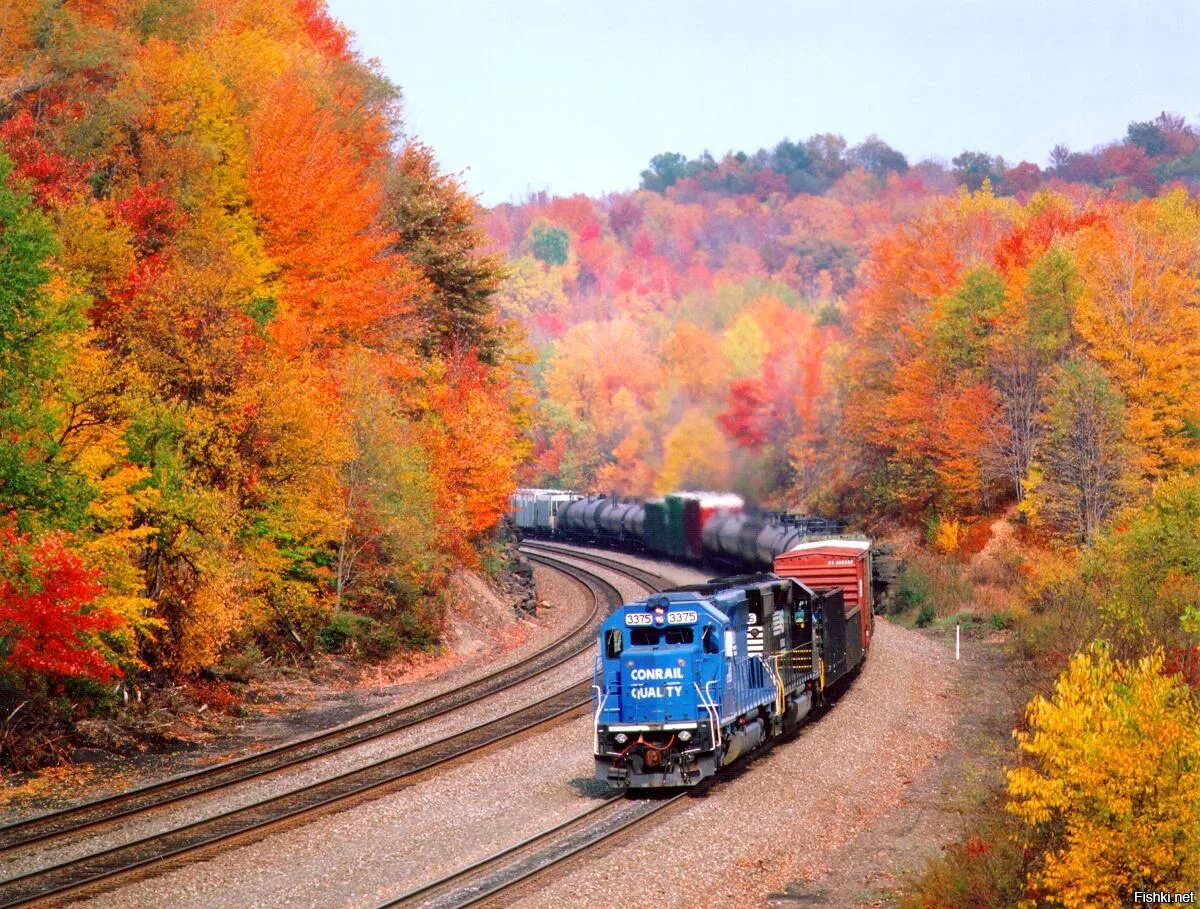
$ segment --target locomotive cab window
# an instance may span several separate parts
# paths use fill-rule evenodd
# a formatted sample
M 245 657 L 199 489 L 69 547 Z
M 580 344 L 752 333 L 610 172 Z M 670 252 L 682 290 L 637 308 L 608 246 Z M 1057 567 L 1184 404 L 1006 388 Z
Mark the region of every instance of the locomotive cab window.
M 620 656 L 623 648 L 623 637 L 621 629 L 613 628 L 608 631 L 605 636 L 606 646 L 605 646 L 607 658 L 616 658 Z
M 705 627 L 702 636 L 702 645 L 705 653 L 714 654 L 718 654 L 721 650 L 717 626 L 713 625 L 709 625 Z
M 691 644 L 694 639 L 693 629 L 689 627 L 671 627 L 663 629 L 640 627 L 630 629 L 630 640 L 631 646 L 656 646 L 662 644 L 670 645 Z

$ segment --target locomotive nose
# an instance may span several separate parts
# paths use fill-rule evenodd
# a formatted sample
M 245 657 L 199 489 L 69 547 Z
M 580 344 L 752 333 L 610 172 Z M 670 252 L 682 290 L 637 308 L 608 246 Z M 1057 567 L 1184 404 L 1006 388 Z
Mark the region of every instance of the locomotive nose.
M 627 650 L 623 656 L 621 696 L 621 718 L 623 722 L 652 723 L 657 724 L 695 719 L 694 684 L 691 647 L 687 644 L 643 650 Z

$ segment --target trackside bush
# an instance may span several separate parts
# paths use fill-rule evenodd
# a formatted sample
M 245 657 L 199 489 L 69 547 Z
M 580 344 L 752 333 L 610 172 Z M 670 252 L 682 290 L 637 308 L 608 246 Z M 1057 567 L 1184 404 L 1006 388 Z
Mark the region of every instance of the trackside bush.
M 929 599 L 931 590 L 931 581 L 928 575 L 922 572 L 910 563 L 906 563 L 898 580 L 896 593 L 894 599 L 895 611 L 899 613 L 920 607 Z

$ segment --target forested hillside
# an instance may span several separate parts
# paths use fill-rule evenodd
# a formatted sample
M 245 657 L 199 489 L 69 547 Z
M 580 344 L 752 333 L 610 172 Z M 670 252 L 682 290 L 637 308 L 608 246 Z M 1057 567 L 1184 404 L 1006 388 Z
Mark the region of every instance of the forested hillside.
M 1105 271 L 1128 252 L 1160 272 L 1189 268 L 1192 166 L 1200 140 L 1184 121 L 1167 115 L 1130 126 L 1124 140 L 1087 154 L 1054 149 L 1047 171 L 1025 161 L 1013 167 L 984 153 L 962 153 L 949 168 L 928 161 L 911 167 L 903 155 L 875 137 L 853 148 L 831 134 L 721 159 L 661 154 L 642 175 L 643 191 L 599 199 L 538 197 L 521 206 L 501 206 L 490 213 L 489 233 L 517 272 L 500 298 L 507 313 L 525 322 L 541 355 L 538 377 L 544 403 L 538 438 L 538 476 L 565 485 L 640 494 L 681 485 L 729 487 L 773 504 L 885 510 L 910 516 L 968 515 L 1020 500 L 1043 480 L 1041 516 L 1060 529 L 1078 520 L 1061 513 L 1053 467 L 1031 456 L 1042 427 L 1042 380 L 1055 368 L 1086 369 L 1078 353 L 1112 368 L 1118 394 L 1133 393 L 1143 422 L 1165 394 L 1173 399 L 1165 422 L 1139 431 L 1151 477 L 1178 461 L 1196 405 L 1167 373 L 1188 370 L 1191 347 L 1179 337 L 1136 390 L 1126 387 L 1138 370 L 1117 365 L 1137 345 L 1192 316 L 1185 287 L 1159 288 L 1142 337 L 1121 339 L 1114 311 L 1121 289 Z M 974 419 L 951 425 L 970 406 Z M 1084 325 L 1073 328 L 1078 300 Z M 1104 494 L 1101 512 L 1117 502 Z
M 476 542 L 504 513 L 516 466 L 525 458 L 526 394 L 515 374 L 509 335 L 490 305 L 503 264 L 480 253 L 475 204 L 412 137 L 403 137 L 399 90 L 357 56 L 320 1 L 6 2 L 0 3 L 0 637 L 7 685 L 16 695 L 74 691 L 142 671 L 186 676 L 211 666 L 232 646 L 304 653 L 342 615 L 361 613 L 379 652 L 436 638 L 447 571 L 477 559 Z

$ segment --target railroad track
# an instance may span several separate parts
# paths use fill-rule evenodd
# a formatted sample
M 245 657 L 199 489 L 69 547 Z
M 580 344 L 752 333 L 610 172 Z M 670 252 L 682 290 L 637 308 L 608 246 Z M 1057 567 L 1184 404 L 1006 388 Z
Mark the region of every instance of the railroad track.
M 525 540 L 521 547 L 527 554 L 540 553 L 561 555 L 615 570 L 632 578 L 653 590 L 661 590 L 677 585 L 660 574 L 632 566 L 618 560 L 604 557 L 591 552 L 582 551 L 574 548 L 569 545 L 549 543 L 538 540 Z
M 540 878 L 559 866 L 611 845 L 615 840 L 682 802 L 685 797 L 701 794 L 709 788 L 705 785 L 700 790 L 676 793 L 665 798 L 636 800 L 627 799 L 624 793 L 608 798 L 573 817 L 472 864 L 405 893 L 381 905 L 378 909 L 397 909 L 420 906 L 424 909 L 444 909 L 482 905 L 534 886 Z M 521 547 L 530 558 L 550 553 L 609 568 L 628 575 L 654 591 L 671 585 L 663 576 L 591 553 L 546 543 L 525 541 Z
M 517 664 L 505 666 L 453 690 L 256 753 L 139 788 L 0 827 L 0 856 L 51 839 L 57 839 L 156 808 L 167 806 L 203 793 L 214 791 L 270 773 L 285 770 L 345 748 L 405 729 L 511 688 L 555 668 L 587 649 L 594 641 L 595 630 L 606 611 L 602 598 L 609 607 L 621 601 L 620 593 L 605 583 L 603 593 L 594 595 L 591 611 L 562 637 Z M 559 562 L 538 560 L 558 569 Z
M 627 833 L 680 802 L 692 793 L 682 792 L 657 800 L 631 800 L 622 795 L 612 797 L 563 822 L 469 866 L 402 895 L 382 905 L 378 909 L 396 909 L 419 906 L 423 909 L 446 909 L 479 905 L 533 884 L 552 869 L 612 843 L 618 836 Z
M 426 745 L 284 793 L 173 829 L 0 880 L 0 907 L 18 906 L 62 896 L 249 838 L 256 838 L 281 825 L 403 788 L 441 767 L 557 721 L 582 713 L 591 700 L 590 681 L 583 681 L 509 714 Z M 530 555 L 531 559 L 574 577 L 589 590 L 594 604 L 587 618 L 559 641 L 521 663 L 493 673 L 447 694 L 219 766 L 0 829 L 4 854 L 37 845 L 47 847 L 81 832 L 111 826 L 206 793 L 217 792 L 422 722 L 546 673 L 592 646 L 597 624 L 622 598 L 614 586 L 589 572 L 545 555 Z

